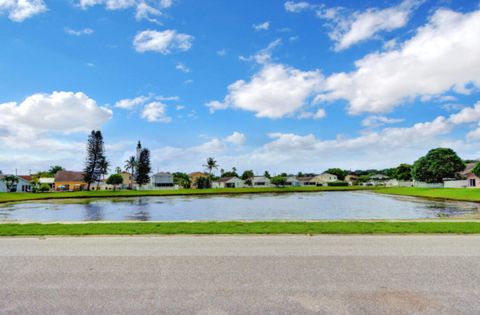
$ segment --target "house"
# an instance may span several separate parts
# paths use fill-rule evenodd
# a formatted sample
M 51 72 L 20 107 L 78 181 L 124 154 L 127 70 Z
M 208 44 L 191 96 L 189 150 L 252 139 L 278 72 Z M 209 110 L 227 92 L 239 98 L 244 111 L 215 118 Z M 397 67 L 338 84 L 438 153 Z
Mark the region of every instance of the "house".
M 55 176 L 55 183 L 53 188 L 58 191 L 73 191 L 86 190 L 88 185 L 84 180 L 84 173 L 75 171 L 58 171 Z
M 9 175 L 4 174 L 0 174 L 0 192 L 32 192 L 31 176 L 16 176 L 18 180 L 18 182 L 14 184 L 10 188 L 10 190 L 7 189 L 7 185 L 6 184 L 2 179 Z
M 38 182 L 39 182 L 40 185 L 47 185 L 51 188 L 53 188 L 55 182 L 55 178 L 53 177 L 51 178 L 39 178 Z
M 388 176 L 381 174 L 375 174 L 370 176 L 368 181 L 362 185 L 366 186 L 386 186 L 386 182 L 390 179 Z
M 468 163 L 464 171 L 459 174 L 463 175 L 466 179 L 467 183 L 466 182 L 466 187 L 471 188 L 476 188 L 480 187 L 480 178 L 476 176 L 473 172 L 473 170 L 478 162 L 473 162 L 475 163 Z
M 197 186 L 197 181 L 199 177 L 201 177 L 208 178 L 209 176 L 210 175 L 202 172 L 194 172 L 189 174 L 189 177 L 191 181 L 191 188 L 195 189 L 199 188 Z
M 338 181 L 338 177 L 336 175 L 328 173 L 324 173 L 313 177 L 310 181 L 314 183 L 315 183 L 316 186 L 327 186 L 328 184 L 329 183 Z
M 152 175 L 151 179 L 151 183 L 154 188 L 156 189 L 175 188 L 173 174 L 166 172 L 160 172 L 153 175 Z
M 344 180 L 344 181 L 348 183 L 349 186 L 353 186 L 358 184 L 359 177 L 355 175 L 347 175 Z
M 251 180 L 253 188 L 254 187 L 270 187 L 272 186 L 271 181 L 268 177 L 262 176 L 254 176 Z
M 388 187 L 413 187 L 414 183 L 413 181 L 405 181 L 394 179 L 390 179 L 385 182 L 385 186 Z
M 123 183 L 117 188 L 124 189 L 133 189 L 134 185 L 134 179 L 131 173 L 126 172 L 122 172 L 118 174 L 121 175 L 123 180 Z
M 292 176 L 288 176 L 286 180 L 286 186 L 292 186 L 297 187 L 301 185 L 300 181 L 296 178 L 298 177 Z
M 238 188 L 245 187 L 245 185 L 244 181 L 237 177 L 223 177 L 212 183 L 212 188 Z
M 316 183 L 311 180 L 315 177 L 313 176 L 300 176 L 302 177 L 298 177 L 297 179 L 301 187 L 302 186 L 316 186 Z

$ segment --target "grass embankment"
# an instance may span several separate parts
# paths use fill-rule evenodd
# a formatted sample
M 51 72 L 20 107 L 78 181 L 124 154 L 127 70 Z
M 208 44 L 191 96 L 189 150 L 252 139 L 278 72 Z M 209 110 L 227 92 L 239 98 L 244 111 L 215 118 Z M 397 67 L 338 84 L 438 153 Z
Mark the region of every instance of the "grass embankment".
M 294 234 L 301 235 L 330 234 L 480 234 L 480 222 L 357 222 L 352 221 L 348 222 L 229 222 L 157 223 L 151 222 L 140 223 L 136 222 L 128 223 L 93 223 L 71 224 L 0 224 L 0 236 L 59 236 L 114 235 L 171 235 L 175 234 L 192 235 L 233 234 Z
M 394 187 L 390 188 L 380 188 L 375 190 L 375 192 L 379 193 L 395 195 L 399 195 L 420 197 L 437 199 L 461 201 L 480 202 L 480 190 L 476 189 L 462 188 L 426 188 L 404 187 Z
M 156 196 L 196 195 L 235 194 L 280 193 L 305 192 L 334 191 L 369 190 L 373 187 L 366 187 L 348 186 L 346 187 L 289 187 L 249 188 L 235 188 L 213 189 L 190 189 L 168 190 L 142 191 L 123 190 L 121 191 L 91 191 L 69 192 L 32 193 L 0 193 L 0 203 L 36 200 L 59 199 L 82 198 L 104 198 L 127 197 Z

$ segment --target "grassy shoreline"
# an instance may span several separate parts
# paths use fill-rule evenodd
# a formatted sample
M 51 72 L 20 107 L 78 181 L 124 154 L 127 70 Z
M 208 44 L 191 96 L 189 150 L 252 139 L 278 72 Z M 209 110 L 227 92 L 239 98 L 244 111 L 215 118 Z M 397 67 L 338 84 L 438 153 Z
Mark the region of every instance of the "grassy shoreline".
M 234 188 L 212 189 L 190 189 L 168 190 L 144 191 L 131 191 L 127 190 L 119 191 L 92 191 L 70 192 L 29 193 L 0 193 L 0 203 L 40 200 L 61 199 L 107 198 L 126 197 L 159 196 L 214 195 L 252 194 L 273 193 L 317 192 L 328 191 L 344 191 L 371 190 L 376 189 L 371 187 L 352 186 L 334 187 L 305 187 L 289 187 L 249 188 Z
M 302 235 L 341 234 L 349 235 L 357 234 L 480 234 L 480 222 L 465 221 L 459 222 L 404 222 L 386 221 L 376 222 L 354 221 L 330 221 L 328 222 L 168 222 L 164 223 L 150 222 L 104 223 L 74 223 L 70 224 L 54 223 L 43 224 L 39 223 L 32 223 L 24 224 L 10 223 L 0 224 L 0 237 L 27 236 L 95 236 L 118 235 L 229 235 L 267 235 L 278 234 Z
M 389 187 L 387 188 L 380 188 L 375 190 L 376 194 L 377 193 L 392 195 L 409 196 L 427 198 L 427 199 L 442 200 L 462 201 L 471 202 L 480 202 L 480 189 L 458 188 L 427 188 L 405 187 Z

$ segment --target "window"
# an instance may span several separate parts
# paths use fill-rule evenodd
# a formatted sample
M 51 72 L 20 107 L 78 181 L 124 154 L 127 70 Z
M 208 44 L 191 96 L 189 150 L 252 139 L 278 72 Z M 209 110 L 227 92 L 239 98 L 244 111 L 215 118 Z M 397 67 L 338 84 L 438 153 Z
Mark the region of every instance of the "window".
M 469 186 L 472 187 L 476 187 L 476 179 L 470 179 L 469 182 Z

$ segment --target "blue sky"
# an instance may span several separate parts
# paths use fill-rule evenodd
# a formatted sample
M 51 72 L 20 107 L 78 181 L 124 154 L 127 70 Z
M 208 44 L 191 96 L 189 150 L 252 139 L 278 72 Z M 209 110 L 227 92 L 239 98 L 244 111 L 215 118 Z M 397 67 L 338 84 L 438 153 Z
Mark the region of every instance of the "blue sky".
M 25 173 L 43 169 L 57 163 L 71 169 L 82 169 L 84 155 L 84 145 L 89 129 L 102 129 L 112 167 L 122 166 L 139 140 L 152 151 L 154 169 L 168 171 L 199 171 L 207 156 L 215 156 L 222 168 L 252 169 L 260 173 L 267 169 L 273 172 L 320 172 L 330 167 L 350 169 L 391 167 L 403 162 L 411 163 L 430 149 L 439 146 L 450 146 L 465 158 L 480 158 L 480 106 L 479 99 L 480 73 L 480 7 L 478 1 L 404 0 L 400 1 L 270 1 L 107 0 L 0 0 L 0 171 Z

